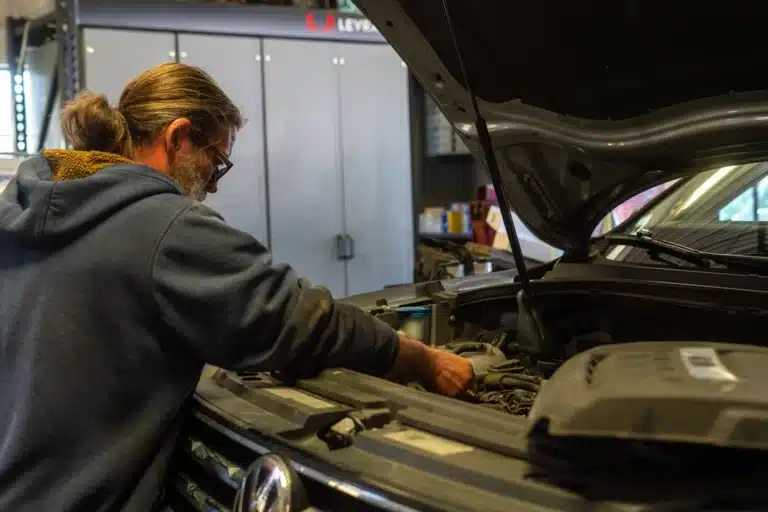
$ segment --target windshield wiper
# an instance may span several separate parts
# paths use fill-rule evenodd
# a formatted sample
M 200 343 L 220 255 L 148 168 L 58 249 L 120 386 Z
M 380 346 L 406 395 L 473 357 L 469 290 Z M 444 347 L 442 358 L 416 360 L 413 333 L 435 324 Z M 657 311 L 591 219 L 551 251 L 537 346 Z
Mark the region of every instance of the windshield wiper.
M 663 257 L 670 256 L 701 268 L 715 268 L 720 265 L 726 268 L 750 271 L 762 274 L 768 274 L 768 258 L 745 255 L 735 255 L 701 251 L 670 241 L 657 238 L 648 230 L 641 229 L 631 234 L 606 234 L 601 239 L 614 245 L 622 245 L 641 248 L 645 249 L 651 259 L 676 266 L 683 266 L 673 260 Z

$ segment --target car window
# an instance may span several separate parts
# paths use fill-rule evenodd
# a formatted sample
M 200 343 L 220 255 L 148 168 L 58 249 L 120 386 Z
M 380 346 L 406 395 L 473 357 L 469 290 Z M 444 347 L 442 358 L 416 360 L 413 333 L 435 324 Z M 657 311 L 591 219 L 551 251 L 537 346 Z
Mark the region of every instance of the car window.
M 599 236 L 608 232 L 628 219 L 637 211 L 677 181 L 676 179 L 653 187 L 634 196 L 612 210 L 595 229 L 592 236 Z
M 593 237 L 606 233 L 625 221 L 637 210 L 645 205 L 678 180 L 672 180 L 666 183 L 653 187 L 634 196 L 617 207 L 603 219 L 601 223 L 594 229 Z M 515 224 L 523 255 L 527 258 L 537 261 L 549 261 L 562 255 L 563 251 L 547 244 L 536 237 L 522 222 L 513 211 L 513 220 Z
M 758 183 L 750 186 L 720 209 L 718 217 L 720 221 L 745 222 L 764 221 L 768 221 L 768 176 L 764 176 Z
M 621 232 L 634 233 L 641 229 L 649 230 L 655 237 L 687 246 L 697 250 L 721 253 L 768 257 L 768 162 L 722 167 L 697 174 L 685 180 L 637 218 L 619 228 Z M 611 259 L 631 262 L 652 263 L 646 251 L 639 248 L 613 246 L 606 255 Z

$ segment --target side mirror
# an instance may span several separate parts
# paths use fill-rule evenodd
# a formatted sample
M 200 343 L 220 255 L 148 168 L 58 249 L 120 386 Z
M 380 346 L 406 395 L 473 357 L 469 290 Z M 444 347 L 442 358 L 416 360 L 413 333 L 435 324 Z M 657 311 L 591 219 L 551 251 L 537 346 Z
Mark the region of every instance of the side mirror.
M 248 468 L 235 498 L 233 512 L 300 512 L 310 508 L 304 485 L 288 461 L 284 458 L 276 454 L 266 454 L 255 461 Z

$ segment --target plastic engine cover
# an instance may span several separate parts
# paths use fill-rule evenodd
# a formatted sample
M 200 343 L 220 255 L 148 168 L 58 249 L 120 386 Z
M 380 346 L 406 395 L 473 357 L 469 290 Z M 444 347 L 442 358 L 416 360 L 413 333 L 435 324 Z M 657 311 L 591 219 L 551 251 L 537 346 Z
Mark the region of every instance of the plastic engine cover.
M 555 436 L 595 436 L 642 440 L 696 443 L 738 448 L 768 449 L 768 348 L 727 344 L 691 342 L 639 342 L 597 347 L 577 355 L 565 362 L 541 388 L 529 415 L 535 426 L 541 420 L 548 420 L 548 434 Z

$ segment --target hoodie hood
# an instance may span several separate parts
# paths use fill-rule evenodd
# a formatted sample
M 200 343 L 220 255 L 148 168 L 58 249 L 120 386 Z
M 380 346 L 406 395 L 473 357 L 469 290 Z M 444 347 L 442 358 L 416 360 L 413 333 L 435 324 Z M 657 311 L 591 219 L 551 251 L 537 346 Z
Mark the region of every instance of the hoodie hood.
M 182 195 L 182 191 L 171 178 L 149 167 L 137 164 L 119 155 L 93 151 L 47 150 L 24 161 L 19 167 L 17 173 L 0 195 L 0 238 L 12 237 L 29 246 L 60 245 L 71 242 L 118 211 L 144 198 L 165 193 Z

